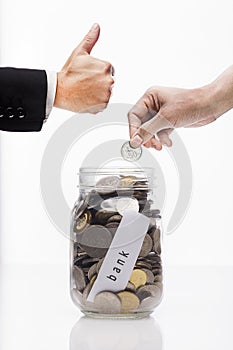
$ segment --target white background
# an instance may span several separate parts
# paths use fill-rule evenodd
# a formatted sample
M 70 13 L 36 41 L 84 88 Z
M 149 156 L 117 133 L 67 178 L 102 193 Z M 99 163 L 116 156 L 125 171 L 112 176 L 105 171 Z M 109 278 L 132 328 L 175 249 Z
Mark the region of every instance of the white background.
M 80 314 L 69 299 L 68 242 L 51 224 L 42 205 L 39 186 L 41 158 L 48 141 L 57 128 L 73 114 L 54 109 L 48 122 L 40 133 L 10 133 L 0 132 L 1 144 L 1 181 L 0 185 L 1 203 L 1 220 L 0 243 L 1 254 L 0 275 L 0 348 L 7 350 L 23 349 L 28 350 L 68 349 L 113 350 L 125 349 L 162 350 L 161 339 L 166 350 L 203 350 L 232 349 L 232 310 L 233 232 L 232 228 L 233 190 L 232 144 L 233 110 L 212 125 L 196 130 L 179 130 L 192 162 L 194 181 L 193 198 L 185 220 L 173 235 L 165 238 L 165 299 L 153 315 L 158 319 L 159 326 L 153 323 L 154 317 L 141 322 L 105 322 L 80 318 L 71 334 L 72 328 Z M 156 84 L 184 87 L 193 87 L 208 83 L 233 63 L 232 35 L 233 31 L 232 0 L 122 1 L 80 1 L 74 0 L 58 1 L 0 0 L 0 55 L 2 66 L 28 67 L 59 70 L 72 50 L 94 22 L 99 22 L 102 29 L 101 37 L 92 54 L 112 62 L 116 70 L 116 81 L 112 102 L 134 103 L 149 86 Z M 67 201 L 71 207 L 77 195 L 76 174 L 86 151 L 90 150 L 99 142 L 107 140 L 106 129 L 85 136 L 73 147 L 62 170 L 62 183 Z M 167 204 L 163 215 L 166 226 L 176 201 L 178 190 L 177 174 L 170 158 L 165 150 L 154 154 L 164 171 L 167 187 Z M 127 137 L 128 129 L 108 128 L 108 139 Z M 85 115 L 79 121 L 85 124 Z
M 122 1 L 112 2 L 100 0 L 80 1 L 57 1 L 1 0 L 0 22 L 1 26 L 1 65 L 59 70 L 72 50 L 94 22 L 99 22 L 102 29 L 100 40 L 93 52 L 95 56 L 112 62 L 116 70 L 116 81 L 112 102 L 134 103 L 150 85 L 169 85 L 183 87 L 194 87 L 206 84 L 212 80 L 233 62 L 232 35 L 233 31 L 232 8 L 232 1 L 228 0 L 162 1 Z M 178 130 L 191 157 L 194 179 L 193 198 L 185 220 L 173 235 L 165 238 L 165 260 L 168 265 L 233 265 L 232 247 L 233 243 L 232 217 L 233 201 L 232 133 L 233 125 L 233 110 L 213 124 L 197 130 Z M 40 195 L 39 180 L 41 159 L 48 140 L 56 129 L 72 114 L 54 109 L 48 122 L 40 133 L 1 133 L 1 260 L 6 263 L 68 263 L 68 241 L 53 227 L 44 211 Z M 76 144 L 75 162 L 64 169 L 63 186 L 66 197 L 71 207 L 76 197 L 77 191 L 75 186 L 76 176 L 86 143 L 90 149 L 96 145 L 93 137 L 87 137 L 80 148 Z M 178 188 L 178 181 L 170 159 L 165 149 L 159 154 L 153 151 L 163 167 L 167 184 L 167 205 L 164 215 L 164 222 L 168 222 L 170 213 L 175 204 Z M 97 136 L 105 141 L 105 132 Z M 123 136 L 127 137 L 127 131 L 123 131 Z M 114 135 L 114 129 L 109 133 Z

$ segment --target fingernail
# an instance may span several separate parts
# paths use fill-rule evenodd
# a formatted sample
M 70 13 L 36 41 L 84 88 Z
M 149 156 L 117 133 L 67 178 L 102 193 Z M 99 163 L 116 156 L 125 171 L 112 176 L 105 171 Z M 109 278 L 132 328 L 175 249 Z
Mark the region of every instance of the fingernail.
M 98 28 L 98 24 L 96 23 L 94 24 L 93 25 L 91 29 L 92 30 L 96 30 Z
M 143 139 L 138 135 L 136 135 L 131 139 L 130 144 L 133 148 L 137 148 L 138 147 L 143 143 Z

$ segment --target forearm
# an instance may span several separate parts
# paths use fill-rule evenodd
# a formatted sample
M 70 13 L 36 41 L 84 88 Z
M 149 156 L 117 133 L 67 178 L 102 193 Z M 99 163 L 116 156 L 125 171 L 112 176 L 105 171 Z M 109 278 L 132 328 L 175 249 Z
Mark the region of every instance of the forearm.
M 214 81 L 207 87 L 206 87 L 209 91 L 209 107 L 214 118 L 215 117 L 216 118 L 233 108 L 233 66 L 231 66 L 225 71 Z

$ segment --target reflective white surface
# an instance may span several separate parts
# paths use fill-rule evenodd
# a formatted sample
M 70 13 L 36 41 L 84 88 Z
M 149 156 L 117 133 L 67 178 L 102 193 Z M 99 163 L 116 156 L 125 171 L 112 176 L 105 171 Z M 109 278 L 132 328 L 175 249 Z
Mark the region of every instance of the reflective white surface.
M 90 318 L 82 317 L 75 325 L 70 336 L 70 350 L 115 350 L 149 350 L 154 349 L 159 350 L 163 349 L 161 329 L 153 317 L 142 320 L 138 320 L 134 321 L 130 320 L 111 320 L 113 321 L 106 320 L 99 320 L 96 322 Z
M 7 350 L 21 349 L 26 350 L 46 350 L 50 349 L 63 350 L 114 350 L 118 349 L 137 350 L 184 350 L 206 350 L 233 349 L 233 267 L 194 267 L 182 267 L 166 268 L 166 282 L 165 297 L 162 303 L 150 318 L 142 320 L 124 320 L 118 321 L 94 320 L 84 317 L 73 305 L 69 297 L 68 274 L 68 268 L 62 265 L 46 265 L 42 266 L 24 265 L 2 265 L 0 279 L 0 349 Z

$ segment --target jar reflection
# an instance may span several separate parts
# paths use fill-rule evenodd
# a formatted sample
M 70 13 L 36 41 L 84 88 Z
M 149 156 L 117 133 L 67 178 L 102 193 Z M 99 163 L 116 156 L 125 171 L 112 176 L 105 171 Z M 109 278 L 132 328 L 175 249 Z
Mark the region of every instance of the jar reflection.
M 107 320 L 101 319 L 97 321 L 87 317 L 82 317 L 75 325 L 72 330 L 70 337 L 70 350 L 120 350 L 162 350 L 163 346 L 162 334 L 158 324 L 153 317 L 137 320 Z

